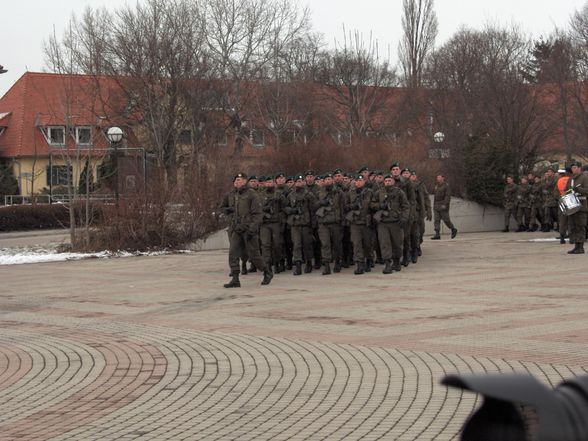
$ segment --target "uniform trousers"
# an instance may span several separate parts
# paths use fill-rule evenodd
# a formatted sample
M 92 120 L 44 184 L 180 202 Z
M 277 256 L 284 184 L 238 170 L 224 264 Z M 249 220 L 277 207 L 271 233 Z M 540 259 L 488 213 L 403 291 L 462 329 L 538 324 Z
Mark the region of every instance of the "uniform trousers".
M 453 229 L 454 229 L 454 225 L 452 223 L 450 219 L 449 212 L 449 210 L 442 210 L 434 209 L 434 225 L 435 231 L 440 231 L 440 224 L 442 220 L 448 228 Z
M 290 226 L 292 247 L 292 256 L 293 262 L 301 262 L 310 260 L 313 255 L 313 248 L 311 227 L 306 225 L 302 226 Z
M 518 206 L 517 211 L 517 217 L 516 215 L 518 225 L 523 225 L 527 227 L 530 225 L 530 221 L 531 209 L 530 207 L 526 207 Z
M 581 243 L 585 242 L 586 238 L 586 228 L 588 216 L 588 212 L 584 211 L 580 211 L 568 216 L 568 220 L 569 238 L 570 243 Z
M 381 250 L 383 260 L 398 259 L 402 257 L 404 236 L 403 231 L 398 222 L 393 223 L 381 222 L 378 225 L 378 238 Z
M 340 224 L 336 223 L 319 223 L 319 236 L 321 244 L 321 253 L 322 261 L 325 262 L 340 261 L 342 257 L 342 232 Z
M 282 259 L 282 234 L 280 222 L 273 222 L 271 223 L 262 223 L 260 228 L 261 250 L 263 259 L 267 265 L 271 265 L 272 263 L 276 263 Z
M 264 269 L 265 265 L 259 250 L 259 235 L 257 234 L 239 233 L 235 231 L 230 231 L 229 236 L 230 243 L 229 250 L 229 265 L 232 274 L 239 274 L 240 269 L 239 260 L 243 255 L 245 253 L 253 264 L 260 269 Z
M 372 231 L 371 226 L 351 224 L 350 231 L 351 241 L 353 245 L 353 257 L 356 262 L 364 262 L 366 258 L 372 258 Z
M 508 228 L 510 224 L 510 220 L 511 216 L 517 221 L 516 217 L 517 211 L 517 207 L 515 206 L 513 207 L 505 207 L 504 212 L 504 224 L 505 228 Z

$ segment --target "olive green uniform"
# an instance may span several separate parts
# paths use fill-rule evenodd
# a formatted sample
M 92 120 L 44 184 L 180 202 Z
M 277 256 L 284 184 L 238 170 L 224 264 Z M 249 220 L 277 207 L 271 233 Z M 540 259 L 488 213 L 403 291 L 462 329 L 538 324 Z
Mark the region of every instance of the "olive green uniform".
M 287 216 L 287 221 L 291 235 L 292 249 L 292 260 L 295 262 L 302 262 L 310 260 L 313 255 L 313 251 L 311 227 L 311 213 L 315 206 L 316 200 L 312 193 L 308 192 L 303 186 L 292 190 L 286 198 L 286 204 L 283 210 Z
M 569 242 L 583 245 L 586 239 L 586 230 L 588 211 L 587 197 L 588 197 L 588 173 L 578 173 L 570 178 L 567 183 L 566 190 L 573 190 L 576 194 L 582 205 L 580 211 L 577 212 L 568 216 Z
M 282 228 L 283 210 L 286 200 L 282 193 L 273 187 L 267 187 L 260 195 L 262 205 L 263 217 L 262 223 L 260 227 L 261 253 L 266 265 L 277 265 L 282 258 L 283 247 L 282 238 Z
M 528 184 L 519 184 L 517 190 L 517 213 L 516 217 L 519 227 L 524 226 L 527 230 L 530 224 L 531 204 L 531 198 L 532 186 Z
M 391 259 L 401 259 L 403 252 L 403 248 L 404 238 L 403 227 L 407 225 L 410 214 L 410 206 L 407 198 L 404 192 L 396 186 L 388 186 L 376 192 L 372 199 L 372 210 L 375 211 L 374 217 L 378 223 L 378 238 L 383 260 L 388 261 Z
M 226 195 L 221 206 L 224 212 L 228 215 L 229 223 L 228 231 L 230 244 L 229 249 L 229 264 L 232 275 L 238 275 L 240 271 L 239 260 L 245 253 L 256 267 L 262 269 L 266 267 L 260 253 L 259 244 L 259 230 L 262 220 L 263 214 L 259 196 L 255 190 L 245 187 L 239 189 L 235 189 Z
M 434 228 L 437 234 L 439 233 L 441 221 L 443 221 L 447 227 L 453 231 L 455 228 L 451 221 L 449 214 L 451 195 L 451 191 L 449 186 L 446 182 L 440 183 L 442 184 L 436 183 L 434 190 L 434 200 L 433 204 L 434 216 Z
M 323 263 L 334 262 L 340 262 L 342 258 L 342 230 L 341 225 L 343 209 L 343 193 L 334 186 L 330 186 L 321 188 L 318 194 L 316 214 L 318 223 L 319 233 L 319 237 L 321 244 L 321 255 Z
M 364 187 L 355 189 L 348 191 L 345 198 L 346 218 L 350 225 L 350 234 L 353 247 L 353 257 L 356 262 L 363 262 L 367 259 L 372 259 L 373 255 L 371 221 L 371 205 L 373 194 L 371 190 Z
M 531 204 L 530 219 L 530 228 L 533 232 L 537 229 L 538 225 L 542 224 L 542 194 L 541 181 L 533 183 L 531 191 L 529 196 Z
M 544 231 L 548 231 L 554 227 L 554 223 L 557 222 L 558 216 L 558 199 L 555 192 L 556 190 L 555 184 L 556 182 L 555 178 L 544 178 L 542 182 L 543 208 Z
M 518 186 L 514 184 L 507 184 L 504 189 L 503 193 L 504 215 L 504 225 L 505 231 L 509 229 L 510 220 L 511 216 L 516 220 L 517 206 L 517 202 Z

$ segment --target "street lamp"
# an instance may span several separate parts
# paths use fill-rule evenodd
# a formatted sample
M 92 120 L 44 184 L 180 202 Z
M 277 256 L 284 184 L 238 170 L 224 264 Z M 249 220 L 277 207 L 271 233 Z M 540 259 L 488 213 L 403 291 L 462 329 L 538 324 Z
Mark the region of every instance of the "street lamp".
M 123 138 L 123 132 L 121 128 L 115 126 L 108 129 L 106 135 L 111 145 L 114 150 L 113 155 L 113 167 L 115 171 L 115 184 L 114 188 L 115 194 L 115 199 L 116 209 L 119 205 L 119 191 L 118 158 L 118 145 Z

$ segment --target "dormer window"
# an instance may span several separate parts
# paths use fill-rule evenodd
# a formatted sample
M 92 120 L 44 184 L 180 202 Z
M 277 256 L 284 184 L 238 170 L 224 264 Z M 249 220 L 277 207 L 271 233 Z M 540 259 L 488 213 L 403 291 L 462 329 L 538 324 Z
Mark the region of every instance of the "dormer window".
M 80 126 L 81 127 L 76 127 L 75 130 L 76 144 L 79 146 L 86 146 L 91 144 L 92 137 L 91 134 L 91 129 L 90 127 L 86 127 Z
M 65 145 L 65 127 L 61 126 L 49 126 L 45 129 L 44 133 L 48 143 L 51 146 L 61 147 Z

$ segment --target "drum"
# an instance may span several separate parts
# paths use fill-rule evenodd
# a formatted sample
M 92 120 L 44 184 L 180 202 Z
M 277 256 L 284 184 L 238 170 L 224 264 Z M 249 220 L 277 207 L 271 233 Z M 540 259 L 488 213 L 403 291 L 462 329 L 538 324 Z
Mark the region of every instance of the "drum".
M 559 206 L 562 211 L 564 215 L 571 215 L 577 212 L 581 209 L 581 203 L 577 196 L 573 193 L 569 193 L 562 196 L 559 201 Z

